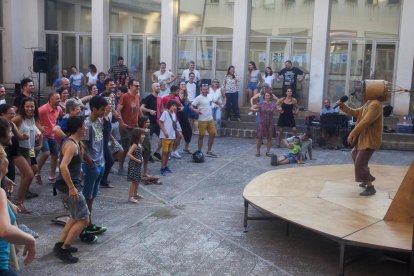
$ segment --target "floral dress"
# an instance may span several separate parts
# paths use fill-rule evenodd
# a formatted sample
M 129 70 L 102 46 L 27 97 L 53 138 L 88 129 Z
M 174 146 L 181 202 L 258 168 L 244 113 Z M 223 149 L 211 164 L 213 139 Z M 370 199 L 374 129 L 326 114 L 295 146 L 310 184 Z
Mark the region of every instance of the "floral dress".
M 273 117 L 276 108 L 276 104 L 275 102 L 271 102 L 267 103 L 264 101 L 260 103 L 259 102 L 258 107 L 259 107 L 258 116 L 259 119 L 257 123 L 256 132 L 256 138 L 259 139 L 268 138 L 266 139 L 271 139 L 276 137 L 276 130 L 275 123 Z
M 139 182 L 141 179 L 141 163 L 139 163 L 135 161 L 130 159 L 128 164 L 128 168 L 127 181 L 135 182 Z M 139 160 L 142 160 L 142 148 L 141 146 L 137 146 L 137 147 L 133 154 L 134 157 Z

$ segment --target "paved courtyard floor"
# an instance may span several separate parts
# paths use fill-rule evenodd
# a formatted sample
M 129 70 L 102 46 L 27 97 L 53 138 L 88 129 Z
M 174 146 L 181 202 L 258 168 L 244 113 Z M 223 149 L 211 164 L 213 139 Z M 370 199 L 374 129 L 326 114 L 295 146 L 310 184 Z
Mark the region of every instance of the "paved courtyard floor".
M 300 227 L 290 226 L 290 236 L 285 236 L 285 223 L 278 221 L 249 221 L 249 233 L 243 233 L 243 216 L 244 210 L 242 192 L 247 183 L 256 176 L 272 169 L 283 169 L 297 165 L 271 167 L 268 157 L 255 157 L 254 139 L 218 137 L 213 148 L 220 158 L 206 158 L 206 163 L 198 164 L 191 161 L 190 155 L 185 155 L 179 160 L 171 160 L 170 165 L 173 173 L 163 177 L 163 185 L 140 186 L 140 192 L 145 198 L 138 204 L 127 203 L 128 185 L 125 177 L 110 174 L 110 180 L 116 187 L 112 189 L 101 189 L 93 210 L 95 224 L 107 226 L 109 231 L 100 236 L 97 244 L 89 245 L 77 241 L 75 245 L 79 250 L 80 263 L 67 266 L 53 256 L 52 249 L 63 227 L 51 223 L 51 219 L 60 214 L 66 214 L 59 199 L 53 196 L 51 185 L 38 186 L 33 184 L 31 189 L 41 195 L 37 198 L 28 200 L 26 206 L 35 212 L 30 215 L 19 215 L 18 221 L 29 226 L 41 235 L 37 240 L 37 255 L 34 262 L 20 271 L 21 275 L 338 275 L 339 250 L 337 243 Z M 396 262 L 382 255 L 379 251 L 352 248 L 346 252 L 349 257 L 358 257 L 346 267 L 346 275 L 405 275 L 409 269 L 407 264 Z M 350 151 L 314 149 L 314 157 L 318 159 L 307 162 L 304 166 L 352 163 Z M 413 159 L 413 152 L 379 151 L 373 155 L 372 164 L 409 165 Z M 150 164 L 150 172 L 154 174 L 159 171 L 159 163 Z M 45 166 L 42 179 L 47 179 L 48 171 Z M 284 153 L 287 149 L 272 149 L 279 154 Z M 195 149 L 196 136 L 191 149 Z

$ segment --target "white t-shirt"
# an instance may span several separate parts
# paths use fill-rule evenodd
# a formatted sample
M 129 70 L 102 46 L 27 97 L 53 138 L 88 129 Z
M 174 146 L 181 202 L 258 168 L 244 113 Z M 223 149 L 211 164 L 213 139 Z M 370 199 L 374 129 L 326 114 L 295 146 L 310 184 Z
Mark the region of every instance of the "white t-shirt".
M 166 82 L 169 82 L 172 76 L 172 73 L 169 71 L 165 71 L 164 74 L 161 74 L 161 71 L 159 70 L 155 72 L 154 71 L 154 75 L 157 79 L 158 83 L 162 81 L 166 83 L 169 87 L 169 84 Z
M 162 122 L 163 122 L 165 128 L 168 134 L 168 138 L 167 138 L 162 130 L 160 132 L 160 136 L 158 136 L 162 139 L 176 139 L 176 133 L 173 126 L 173 120 L 172 122 L 171 117 L 177 125 L 177 130 L 180 131 L 182 130 L 178 121 L 175 113 L 169 113 L 169 111 L 165 110 L 162 114 L 159 120 Z
M 272 87 L 273 79 L 274 81 L 275 77 L 272 73 L 272 75 L 265 77 L 264 76 L 265 83 L 269 85 L 269 87 Z
M 190 71 L 189 69 L 185 69 L 182 74 L 182 77 L 180 77 L 186 81 L 186 82 L 189 81 L 189 75 Z M 198 82 L 201 78 L 199 71 L 195 70 L 193 71 L 192 71 L 195 75 L 194 82 Z
M 197 96 L 192 103 L 193 106 L 197 108 L 200 112 L 198 121 L 209 121 L 213 120 L 212 111 L 212 105 L 213 101 L 210 95 L 205 96 L 201 95 Z
M 0 102 L 0 106 L 2 104 L 6 104 L 6 100 L 5 99 L 1 99 Z
M 87 79 L 88 77 L 88 82 L 87 84 L 89 85 L 96 84 L 98 73 L 94 73 L 96 74 L 94 75 L 93 76 L 91 72 L 88 72 L 86 75 Z
M 196 97 L 196 85 L 193 81 L 193 83 L 187 82 L 186 87 L 188 95 L 188 98 L 191 103 Z
M 70 77 L 70 80 L 72 85 L 77 86 L 81 86 L 83 77 L 84 77 L 83 73 L 79 73 L 75 75 L 73 73 Z

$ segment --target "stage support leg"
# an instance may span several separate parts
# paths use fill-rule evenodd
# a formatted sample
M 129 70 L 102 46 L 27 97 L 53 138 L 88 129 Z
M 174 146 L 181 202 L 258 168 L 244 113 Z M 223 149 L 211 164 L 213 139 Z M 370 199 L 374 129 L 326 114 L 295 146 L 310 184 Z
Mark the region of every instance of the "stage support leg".
M 244 228 L 245 228 L 244 232 L 246 233 L 248 232 L 247 229 L 248 212 L 248 202 L 245 198 L 244 203 L 244 208 L 245 206 L 244 215 Z
M 342 276 L 344 275 L 344 266 L 345 250 L 345 245 L 344 241 L 341 241 L 340 244 L 340 253 L 339 270 L 339 275 Z
M 414 227 L 413 225 L 413 230 L 412 243 L 411 256 L 410 267 L 410 271 L 409 275 L 412 276 L 414 276 Z
M 286 236 L 289 236 L 290 226 L 290 224 L 287 220 L 286 222 Z

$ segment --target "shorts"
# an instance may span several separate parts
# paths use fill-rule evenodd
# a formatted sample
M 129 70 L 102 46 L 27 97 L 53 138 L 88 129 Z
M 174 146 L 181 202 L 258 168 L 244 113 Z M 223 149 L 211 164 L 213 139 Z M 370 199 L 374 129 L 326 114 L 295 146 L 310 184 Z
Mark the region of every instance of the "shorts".
M 283 156 L 289 160 L 289 163 L 294 163 L 298 162 L 296 160 L 300 159 L 299 155 L 298 154 L 294 154 L 290 153 L 286 155 Z
M 83 195 L 84 195 L 86 199 L 94 199 L 97 195 L 99 190 L 99 186 L 104 172 L 104 166 L 100 166 L 88 167 L 84 162 L 82 165 L 82 170 L 84 173 L 84 180 Z
M 161 140 L 162 148 L 162 152 L 169 153 L 172 151 L 174 143 L 175 140 L 173 139 L 166 139 L 162 138 Z
M 130 146 L 131 136 L 133 129 L 134 128 L 129 128 L 125 130 L 121 129 L 120 128 L 121 142 L 120 140 L 123 149 L 127 152 Z
M 117 141 L 115 139 L 115 144 L 113 148 L 112 146 L 112 142 L 109 143 L 110 151 L 111 149 L 111 154 L 114 154 L 120 151 L 121 150 L 123 150 L 123 148 L 121 144 Z
M 216 128 L 214 120 L 209 120 L 211 121 L 199 121 L 198 123 L 199 135 L 204 136 L 207 129 L 208 134 L 211 135 L 215 135 L 216 133 Z
M 37 165 L 37 161 L 36 157 L 30 157 L 31 165 L 31 166 L 36 165 Z
M 17 151 L 18 155 L 18 156 L 22 156 L 23 157 L 27 160 L 30 160 L 31 156 L 30 158 L 30 149 L 19 147 Z
M 255 90 L 257 87 L 257 82 L 249 82 L 247 86 L 248 89 Z
M 57 147 L 57 143 L 55 139 L 49 138 L 45 136 L 43 139 L 43 145 L 41 149 L 42 152 L 46 152 L 49 151 L 51 156 L 57 156 L 58 152 Z
M 67 209 L 70 213 L 70 217 L 73 219 L 87 219 L 90 214 L 84 195 L 80 192 L 77 194 L 79 195 L 78 199 L 74 199 L 72 198 L 67 194 L 61 194 L 60 196 L 62 200 L 62 202 L 66 210 Z
M 150 131 L 150 136 L 153 136 L 151 135 L 156 134 L 158 138 L 160 135 L 160 128 L 158 124 L 156 123 L 151 123 L 149 127 Z

